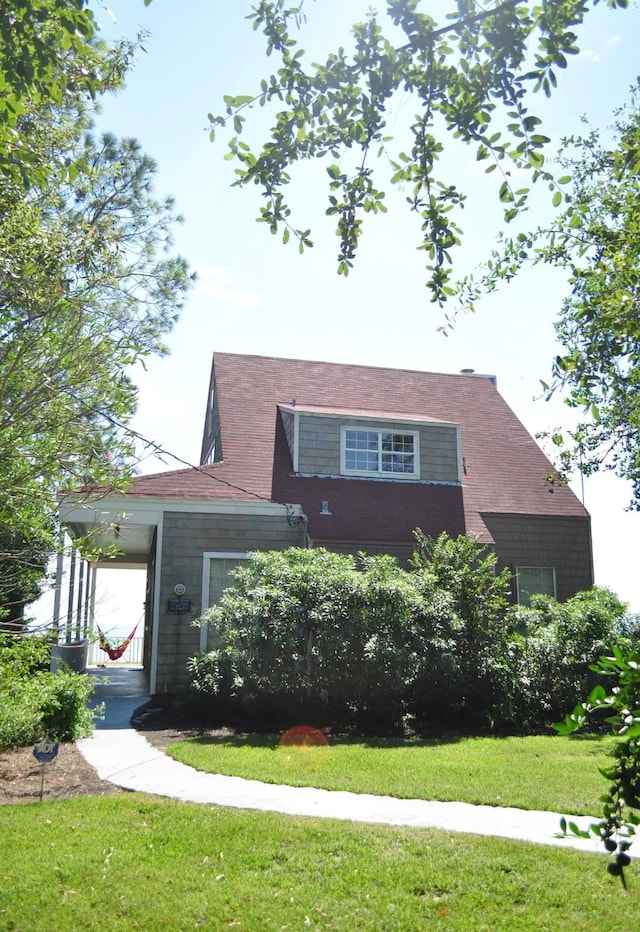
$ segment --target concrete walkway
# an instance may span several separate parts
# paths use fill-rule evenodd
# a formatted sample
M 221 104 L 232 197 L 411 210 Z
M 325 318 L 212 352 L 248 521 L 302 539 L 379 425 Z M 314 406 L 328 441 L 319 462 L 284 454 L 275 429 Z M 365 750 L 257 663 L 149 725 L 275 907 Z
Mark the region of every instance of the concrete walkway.
M 149 700 L 133 686 L 134 677 L 127 677 L 132 671 L 106 672 L 112 683 L 97 687 L 95 698 L 106 703 L 106 713 L 91 737 L 77 742 L 78 749 L 102 778 L 126 789 L 199 803 L 276 812 L 293 815 L 405 826 L 435 828 L 447 831 L 488 835 L 596 852 L 604 849 L 594 840 L 574 837 L 558 838 L 560 814 L 451 802 L 415 800 L 267 784 L 256 781 L 199 772 L 172 759 L 152 746 L 130 723 L 134 711 Z M 570 817 L 582 828 L 587 828 L 597 817 Z

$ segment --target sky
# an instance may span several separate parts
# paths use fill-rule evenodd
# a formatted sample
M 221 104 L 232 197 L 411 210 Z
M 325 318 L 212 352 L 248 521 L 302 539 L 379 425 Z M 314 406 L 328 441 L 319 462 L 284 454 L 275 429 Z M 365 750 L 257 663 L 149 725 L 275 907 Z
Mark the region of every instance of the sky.
M 135 376 L 139 389 L 139 408 L 133 426 L 142 434 L 186 462 L 198 464 L 212 353 L 221 351 L 445 372 L 469 368 L 496 376 L 499 392 L 532 434 L 573 423 L 571 413 L 559 400 L 541 401 L 540 381 L 548 378 L 557 347 L 553 325 L 567 287 L 564 274 L 556 270 L 535 268 L 481 301 L 475 313 L 460 317 L 448 336 L 439 331 L 444 315 L 429 301 L 417 218 L 409 213 L 402 192 L 387 195 L 388 214 L 368 218 L 355 268 L 347 279 L 337 276 L 335 223 L 324 216 L 327 193 L 325 163 L 302 166 L 293 185 L 294 225 L 311 229 L 315 247 L 300 255 L 293 241 L 286 246 L 255 219 L 261 203 L 258 189 L 232 189 L 234 164 L 223 159 L 231 131 L 221 130 L 215 143 L 209 141 L 207 113 L 224 113 L 223 95 L 252 94 L 277 66 L 277 60 L 265 57 L 263 38 L 245 18 L 251 12 L 251 0 L 155 0 L 146 8 L 141 0 L 113 0 L 108 8 L 94 4 L 105 39 L 147 33 L 124 91 L 104 99 L 97 129 L 135 137 L 157 164 L 157 194 L 173 196 L 184 221 L 175 231 L 176 249 L 199 275 L 180 320 L 167 340 L 170 355 L 150 360 Z M 611 11 L 601 2 L 578 35 L 582 51 L 559 76 L 559 88 L 549 101 L 538 95 L 529 108 L 545 118 L 542 129 L 554 142 L 583 128 L 582 115 L 595 127 L 609 127 L 614 109 L 628 101 L 630 86 L 636 82 L 640 18 L 637 10 Z M 608 473 L 571 484 L 591 512 L 596 583 L 613 589 L 635 611 L 640 611 L 640 578 L 636 558 L 640 514 L 624 510 L 630 501 L 630 486 Z M 464 276 L 485 259 L 502 224 L 495 179 L 484 174 L 472 151 L 448 145 L 442 162 L 445 172 L 470 195 L 460 221 L 466 237 L 454 260 L 456 273 Z M 308 20 L 299 39 L 313 61 L 349 42 L 350 26 L 376 4 L 359 0 L 306 0 Z M 416 107 L 406 94 L 395 101 L 389 128 L 402 134 L 403 121 Z M 534 195 L 528 222 L 532 224 L 550 215 L 550 193 L 542 188 Z M 248 117 L 248 139 L 259 142 L 267 117 L 259 108 Z M 141 466 L 145 473 L 182 466 L 167 455 L 163 462 L 148 458 Z M 448 5 L 442 0 L 425 0 L 421 8 L 438 18 Z M 380 163 L 380 182 L 387 182 L 392 170 Z

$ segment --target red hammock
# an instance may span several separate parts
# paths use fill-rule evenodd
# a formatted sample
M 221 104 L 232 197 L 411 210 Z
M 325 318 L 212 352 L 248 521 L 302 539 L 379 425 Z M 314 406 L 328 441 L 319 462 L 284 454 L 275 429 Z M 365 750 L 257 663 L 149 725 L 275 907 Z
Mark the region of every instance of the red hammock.
M 125 652 L 133 638 L 140 622 L 138 622 L 130 634 L 121 644 L 116 647 L 112 646 L 106 638 L 104 634 L 98 626 L 96 626 L 98 631 L 100 648 L 106 652 L 111 660 L 118 660 Z

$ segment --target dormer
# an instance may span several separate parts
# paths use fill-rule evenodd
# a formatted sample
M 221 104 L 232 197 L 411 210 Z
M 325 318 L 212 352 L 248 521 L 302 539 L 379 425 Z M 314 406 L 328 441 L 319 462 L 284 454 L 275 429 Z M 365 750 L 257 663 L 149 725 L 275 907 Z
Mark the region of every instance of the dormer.
M 306 476 L 323 476 L 403 482 L 460 483 L 460 431 L 458 425 L 434 419 L 393 412 L 375 412 L 357 409 L 342 409 L 290 403 L 278 405 L 292 458 L 294 473 Z

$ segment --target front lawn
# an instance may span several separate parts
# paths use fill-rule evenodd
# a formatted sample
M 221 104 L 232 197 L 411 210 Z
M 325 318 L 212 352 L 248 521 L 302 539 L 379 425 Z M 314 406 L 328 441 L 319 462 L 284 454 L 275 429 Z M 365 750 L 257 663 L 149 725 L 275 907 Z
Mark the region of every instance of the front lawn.
M 326 747 L 300 746 L 280 746 L 278 737 L 254 736 L 208 737 L 177 742 L 168 748 L 174 758 L 199 770 L 277 783 L 400 797 L 462 802 L 554 811 L 569 814 L 598 814 L 602 807 L 599 798 L 607 788 L 598 768 L 607 765 L 607 753 L 613 746 L 614 738 L 542 736 L 494 738 L 460 738 L 408 741 L 382 740 L 339 740 Z
M 105 932 L 211 929 L 265 930 L 272 929 L 362 930 L 476 932 L 555 932 L 559 929 L 609 932 L 640 927 L 637 865 L 627 871 L 631 895 L 625 895 L 618 880 L 607 875 L 605 857 L 532 844 L 429 830 L 366 825 L 233 810 L 130 795 L 6 807 L 0 813 L 0 928 L 46 932 L 57 929 Z

